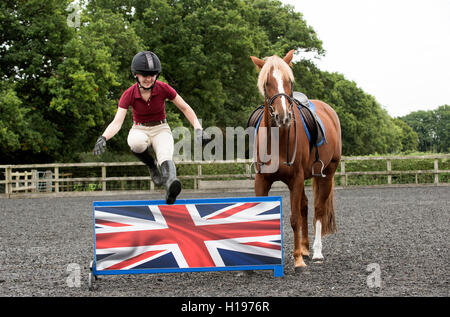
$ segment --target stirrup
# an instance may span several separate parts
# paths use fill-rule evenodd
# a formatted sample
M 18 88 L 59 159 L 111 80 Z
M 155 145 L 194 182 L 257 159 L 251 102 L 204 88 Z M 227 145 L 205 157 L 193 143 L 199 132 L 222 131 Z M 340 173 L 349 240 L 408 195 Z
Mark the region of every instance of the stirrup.
M 323 174 L 324 164 L 321 159 L 320 161 L 320 159 L 313 162 L 312 167 L 312 176 L 318 176 L 325 177 L 327 176 Z M 320 174 L 315 174 L 314 171 L 314 165 L 317 163 L 321 163 L 321 165 Z

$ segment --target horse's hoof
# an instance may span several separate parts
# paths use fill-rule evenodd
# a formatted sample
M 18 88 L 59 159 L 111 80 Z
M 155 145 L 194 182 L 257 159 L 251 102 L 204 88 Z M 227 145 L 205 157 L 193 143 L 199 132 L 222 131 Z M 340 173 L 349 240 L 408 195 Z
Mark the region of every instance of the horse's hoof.
M 313 263 L 317 263 L 318 264 L 323 263 L 324 259 L 323 257 L 313 257 L 312 260 Z
M 294 272 L 296 273 L 300 273 L 304 272 L 307 266 L 305 265 L 303 266 L 297 266 L 294 268 Z
M 305 262 L 304 261 L 303 257 L 300 258 L 294 261 L 294 267 L 305 267 L 307 266 Z
M 300 270 L 300 271 L 306 267 L 307 267 L 306 263 L 304 262 L 303 258 L 299 258 L 295 261 L 294 265 L 295 267 L 295 271 Z

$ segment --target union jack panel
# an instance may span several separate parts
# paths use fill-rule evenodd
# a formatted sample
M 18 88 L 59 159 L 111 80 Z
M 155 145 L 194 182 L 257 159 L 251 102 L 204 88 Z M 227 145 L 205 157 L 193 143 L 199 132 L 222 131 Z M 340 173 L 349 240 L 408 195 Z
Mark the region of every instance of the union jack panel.
M 282 235 L 281 216 L 282 212 L 281 197 L 253 197 L 249 198 L 235 198 L 188 200 L 179 200 L 173 205 L 166 205 L 164 201 L 123 201 L 93 202 L 94 216 L 95 258 L 94 272 L 96 275 L 107 274 L 157 273 L 166 272 L 189 271 L 273 269 L 276 276 L 282 276 Z

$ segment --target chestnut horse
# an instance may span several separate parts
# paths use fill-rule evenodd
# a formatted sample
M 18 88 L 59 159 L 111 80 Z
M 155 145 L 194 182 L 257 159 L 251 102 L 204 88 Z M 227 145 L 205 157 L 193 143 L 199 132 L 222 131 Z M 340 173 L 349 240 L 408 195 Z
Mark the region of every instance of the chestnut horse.
M 255 149 L 256 159 L 255 192 L 256 196 L 267 196 L 274 181 L 281 181 L 287 185 L 290 191 L 291 216 L 290 221 L 294 234 L 294 249 L 295 269 L 306 266 L 302 256 L 309 256 L 309 244 L 307 219 L 308 203 L 304 185 L 305 179 L 312 178 L 312 185 L 314 201 L 314 224 L 315 234 L 313 248 L 313 262 L 323 262 L 322 247 L 322 236 L 336 232 L 335 214 L 333 203 L 334 181 L 334 175 L 340 161 L 342 144 L 340 123 L 336 112 L 327 104 L 318 100 L 310 100 L 315 106 L 317 115 L 323 124 L 326 136 L 325 142 L 319 147 L 310 148 L 306 132 L 303 126 L 301 117 L 293 98 L 293 83 L 294 79 L 291 61 L 295 50 L 291 50 L 283 59 L 275 55 L 262 60 L 253 56 L 250 57 L 259 70 L 258 85 L 259 90 L 265 99 L 263 116 L 257 130 L 256 145 Z M 318 174 L 314 172 L 313 167 L 318 162 L 316 154 L 318 148 L 323 170 Z M 271 153 L 270 160 L 266 161 L 261 160 L 261 150 L 265 146 L 266 154 Z M 273 145 L 277 144 L 277 154 Z

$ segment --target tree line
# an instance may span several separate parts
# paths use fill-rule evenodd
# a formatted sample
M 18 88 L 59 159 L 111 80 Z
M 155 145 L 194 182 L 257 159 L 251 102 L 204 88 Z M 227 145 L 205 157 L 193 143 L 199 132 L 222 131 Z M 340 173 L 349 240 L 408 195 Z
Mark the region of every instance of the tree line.
M 435 110 L 421 111 L 416 111 L 397 119 L 409 125 L 418 135 L 418 150 L 425 152 L 431 151 L 432 152 L 439 152 L 446 153 L 450 152 L 450 105 L 442 105 Z
M 95 141 L 114 116 L 120 95 L 135 82 L 129 67 L 135 53 L 144 50 L 154 51 L 161 59 L 163 72 L 159 79 L 170 83 L 193 108 L 205 127 L 245 126 L 250 113 L 264 100 L 256 88 L 257 72 L 249 56 L 265 57 L 275 54 L 282 56 L 291 49 L 295 49 L 301 58 L 301 52 L 314 52 L 318 57 L 325 54 L 321 41 L 300 13 L 278 1 L 270 0 L 102 0 L 80 1 L 79 11 L 74 11 L 69 0 L 13 0 L 0 2 L 0 164 L 78 161 L 81 153 L 91 151 Z M 391 118 L 375 99 L 341 74 L 321 71 L 312 61 L 301 59 L 294 64 L 295 90 L 303 92 L 311 99 L 320 99 L 331 105 L 338 113 L 342 127 L 344 156 L 422 150 L 422 142 L 427 150 L 448 151 L 448 106 L 443 106 L 442 111 L 432 117 L 430 124 L 438 117 L 442 118 L 443 126 L 431 132 L 428 124 L 416 125 L 414 116 L 397 119 Z M 132 123 L 131 110 L 120 133 L 108 143 L 109 150 L 119 152 L 129 151 L 125 139 Z M 189 126 L 186 120 L 174 105 L 168 102 L 166 106 L 168 119 L 172 128 L 182 125 Z M 421 140 L 421 133 L 429 135 Z

